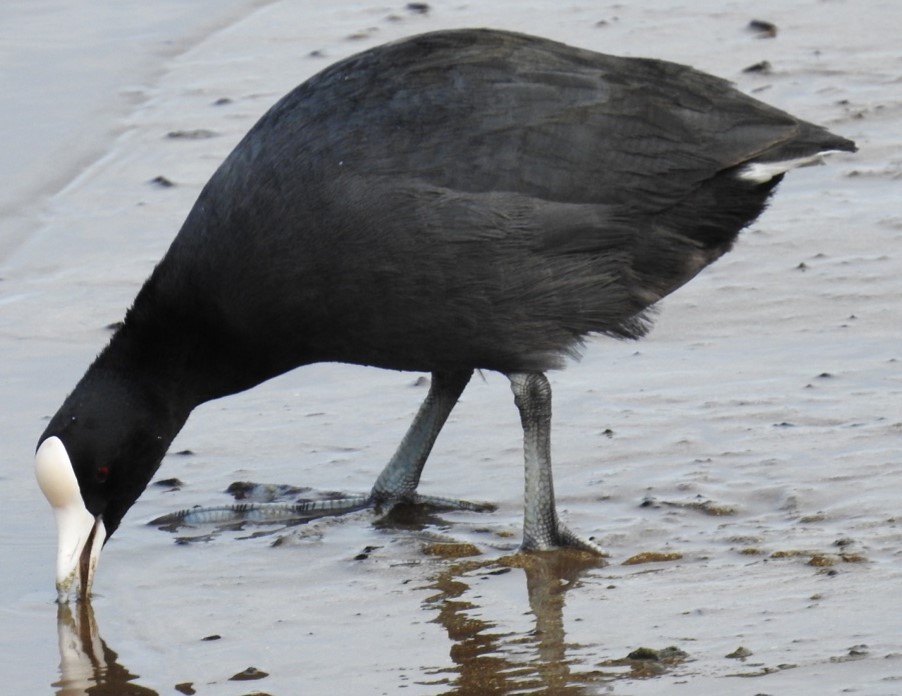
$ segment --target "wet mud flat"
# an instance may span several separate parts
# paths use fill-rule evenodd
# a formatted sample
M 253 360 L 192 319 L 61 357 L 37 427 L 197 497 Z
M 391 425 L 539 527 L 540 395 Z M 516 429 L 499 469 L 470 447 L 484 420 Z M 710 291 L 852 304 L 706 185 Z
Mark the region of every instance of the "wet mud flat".
M 596 694 L 719 693 L 752 694 L 899 693 L 902 689 L 899 496 L 900 492 L 902 229 L 898 200 L 902 153 L 897 134 L 902 102 L 894 3 L 758 3 L 751 18 L 745 6 L 704 3 L 689 10 L 658 1 L 640 7 L 497 3 L 467 6 L 432 1 L 424 11 L 389 6 L 273 2 L 172 58 L 118 129 L 107 154 L 50 202 L 38 231 L 3 265 L 4 441 L 9 443 L 1 483 L 10 523 L 1 541 L 13 563 L 3 574 L 3 653 L 11 658 L 3 687 L 12 693 L 309 694 Z M 162 532 L 146 522 L 180 509 L 232 503 L 227 486 L 239 480 L 304 487 L 313 496 L 366 493 L 426 392 L 419 377 L 334 365 L 308 367 L 240 396 L 203 406 L 191 419 L 158 473 L 160 480 L 134 508 L 104 554 L 93 604 L 59 610 L 52 602 L 53 523 L 27 468 L 42 421 L 81 373 L 172 238 L 204 181 L 259 114 L 299 81 L 350 52 L 416 32 L 468 24 L 533 32 L 602 51 L 674 59 L 734 80 L 743 90 L 858 141 L 859 154 L 789 175 L 768 211 L 729 255 L 666 301 L 652 336 L 638 344 L 592 341 L 581 363 L 553 376 L 556 490 L 568 526 L 598 541 L 611 554 L 605 567 L 566 554 L 516 558 L 522 511 L 522 456 L 517 417 L 505 379 L 491 373 L 471 382 L 424 472 L 423 492 L 494 503 L 493 513 L 417 510 L 384 519 L 366 511 L 299 525 L 203 525 Z M 752 18 L 776 25 L 774 37 L 748 29 Z M 766 60 L 768 70 L 742 71 Z
M 707 682 L 740 693 L 766 693 L 772 683 L 822 683 L 833 678 L 891 687 L 902 660 L 892 648 L 893 617 L 856 594 L 855 588 L 874 579 L 873 560 L 849 537 L 814 546 L 812 530 L 798 532 L 797 525 L 824 526 L 812 520 L 788 522 L 782 534 L 771 521 L 763 531 L 748 514 L 704 511 L 675 500 L 677 513 L 636 501 L 630 506 L 595 504 L 606 512 L 631 512 L 643 531 L 624 547 L 647 550 L 625 558 L 618 543 L 604 567 L 596 559 L 576 552 L 515 556 L 517 514 L 434 513 L 427 510 L 401 510 L 379 519 L 368 513 L 314 522 L 305 527 L 198 528 L 161 532 L 151 525 L 143 530 L 144 548 L 127 554 L 144 557 L 152 568 L 135 591 L 164 613 L 152 619 L 134 599 L 114 598 L 121 624 L 113 630 L 129 651 L 108 642 L 101 681 L 115 685 L 117 678 L 167 694 L 160 676 L 170 674 L 171 687 L 183 693 L 290 693 L 301 678 L 314 693 L 326 693 L 332 679 L 362 693 L 480 694 L 485 693 L 660 693 L 660 689 Z M 135 648 L 133 629 L 155 645 L 178 644 L 179 665 L 142 678 L 124 656 Z M 847 631 L 836 631 L 835 615 L 854 609 L 858 619 Z M 154 544 L 154 534 L 176 534 L 177 546 Z M 685 536 L 702 531 L 706 543 L 687 543 Z M 669 541 L 654 541 L 653 529 L 672 533 Z M 101 616 L 109 607 L 103 595 L 95 603 Z M 138 662 L 148 657 L 138 645 Z

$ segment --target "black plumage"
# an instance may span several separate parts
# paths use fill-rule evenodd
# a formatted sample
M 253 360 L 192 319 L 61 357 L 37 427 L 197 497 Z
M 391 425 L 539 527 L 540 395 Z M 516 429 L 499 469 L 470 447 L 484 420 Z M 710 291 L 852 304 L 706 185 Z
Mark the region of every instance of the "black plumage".
M 607 56 L 538 38 L 486 29 L 430 33 L 375 48 L 332 65 L 285 96 L 251 129 L 206 185 L 169 250 L 139 293 L 119 330 L 40 437 L 58 436 L 69 454 L 89 512 L 104 516 L 110 534 L 153 474 L 172 439 L 197 404 L 248 388 L 301 365 L 328 360 L 439 375 L 433 390 L 446 407 L 423 406 L 435 434 L 412 430 L 416 453 L 402 455 L 404 471 L 419 470 L 443 421 L 474 368 L 537 376 L 575 354 L 589 333 L 637 339 L 649 328 L 649 308 L 730 249 L 738 233 L 761 213 L 781 176 L 779 162 L 810 159 L 825 151 L 854 150 L 853 143 L 742 94 L 723 80 L 665 61 Z M 552 533 L 549 546 L 570 542 L 570 535 Z M 774 165 L 773 176 L 753 172 L 751 165 Z M 542 390 L 527 389 L 517 397 L 542 400 Z

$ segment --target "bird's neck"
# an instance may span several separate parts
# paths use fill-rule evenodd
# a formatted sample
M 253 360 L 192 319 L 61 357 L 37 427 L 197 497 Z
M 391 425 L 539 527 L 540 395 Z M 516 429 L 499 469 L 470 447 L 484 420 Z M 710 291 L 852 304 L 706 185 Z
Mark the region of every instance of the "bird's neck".
M 164 278 L 165 261 L 144 285 L 121 326 L 95 364 L 141 382 L 144 388 L 159 393 L 180 417 L 185 418 L 199 404 L 247 389 L 296 365 L 283 366 L 264 361 L 246 336 L 230 329 L 230 322 L 216 306 L 205 303 L 203 294 L 191 287 L 174 287 Z
M 170 443 L 182 427 L 195 407 L 204 402 L 240 390 L 237 384 L 237 371 L 230 371 L 223 367 L 225 360 L 222 349 L 216 349 L 216 337 L 206 336 L 187 327 L 170 326 L 165 331 L 159 327 L 139 325 L 134 316 L 129 316 L 91 366 L 85 376 L 85 380 L 94 379 L 102 384 L 112 381 L 122 384 L 153 412 L 154 420 L 163 425 L 164 436 Z

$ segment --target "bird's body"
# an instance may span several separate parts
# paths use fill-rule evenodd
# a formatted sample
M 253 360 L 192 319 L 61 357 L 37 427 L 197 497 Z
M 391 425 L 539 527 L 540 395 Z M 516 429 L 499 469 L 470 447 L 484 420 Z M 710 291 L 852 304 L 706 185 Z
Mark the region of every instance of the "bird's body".
M 248 388 L 303 364 L 333 361 L 434 373 L 439 407 L 423 407 L 434 434 L 412 429 L 418 474 L 441 425 L 474 368 L 527 376 L 560 366 L 591 332 L 636 339 L 647 329 L 649 307 L 729 250 L 740 230 L 759 215 L 788 164 L 808 161 L 827 151 L 855 149 L 850 142 L 741 94 L 724 81 L 686 67 L 660 61 L 611 57 L 532 37 L 487 29 L 432 33 L 368 50 L 332 66 L 283 97 L 250 131 L 208 182 L 174 242 L 139 294 L 120 329 L 51 422 L 40 441 L 55 437 L 64 444 L 90 514 L 107 517 L 114 528 L 153 474 L 172 439 L 197 404 Z

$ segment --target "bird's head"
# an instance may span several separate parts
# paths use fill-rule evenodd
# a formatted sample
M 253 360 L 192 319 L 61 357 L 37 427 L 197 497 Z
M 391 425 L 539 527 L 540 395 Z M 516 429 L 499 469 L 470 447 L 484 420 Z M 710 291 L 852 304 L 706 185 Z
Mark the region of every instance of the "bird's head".
M 174 428 L 170 419 L 156 407 L 156 401 L 127 383 L 111 378 L 91 378 L 89 373 L 54 416 L 40 439 L 35 458 L 35 473 L 39 486 L 53 509 L 56 518 L 58 537 L 56 584 L 59 602 L 66 602 L 73 590 L 77 598 L 86 599 L 90 596 L 95 569 L 103 545 L 118 527 L 124 515 L 139 497 L 157 469 L 181 422 Z

